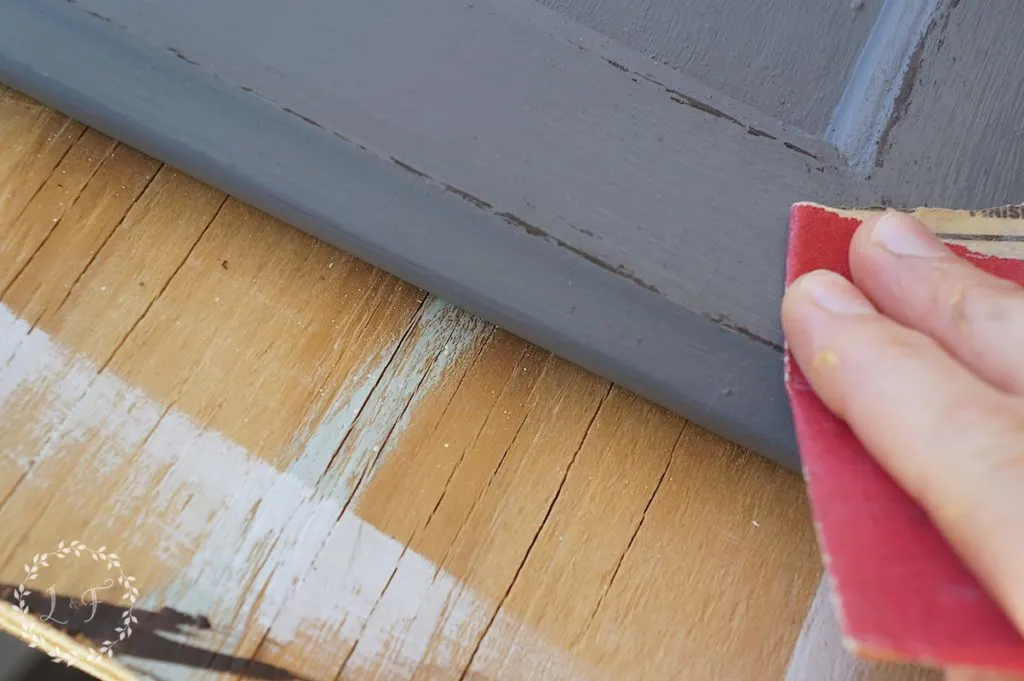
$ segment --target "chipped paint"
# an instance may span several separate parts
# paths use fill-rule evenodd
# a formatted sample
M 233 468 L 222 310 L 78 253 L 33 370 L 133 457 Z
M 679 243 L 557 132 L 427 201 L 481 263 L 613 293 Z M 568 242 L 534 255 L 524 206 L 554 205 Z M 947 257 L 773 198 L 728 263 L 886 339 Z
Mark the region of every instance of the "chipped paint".
M 898 113 L 900 94 L 904 89 L 913 85 L 915 59 L 920 59 L 920 48 L 939 7 L 937 0 L 885 0 L 878 14 L 872 31 L 865 43 L 849 78 L 845 89 L 828 125 L 826 139 L 837 147 L 853 170 L 865 172 L 875 165 L 884 149 L 890 128 Z

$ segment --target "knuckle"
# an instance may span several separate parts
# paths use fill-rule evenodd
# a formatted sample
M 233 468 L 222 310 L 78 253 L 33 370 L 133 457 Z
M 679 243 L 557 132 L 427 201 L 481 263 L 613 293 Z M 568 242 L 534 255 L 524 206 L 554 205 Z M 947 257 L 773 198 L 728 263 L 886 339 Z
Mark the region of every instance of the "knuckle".
M 969 457 L 987 480 L 991 474 L 1010 475 L 1024 480 L 1024 412 L 1016 401 L 1001 400 L 957 404 L 940 416 L 937 426 L 939 442 L 957 443 L 960 456 Z
M 976 279 L 955 284 L 949 295 L 949 309 L 955 328 L 962 333 L 968 333 L 972 330 L 990 328 L 994 326 L 1005 327 L 1020 327 L 1024 334 L 1024 289 L 1009 280 L 986 278 L 980 280 Z
M 907 332 L 901 329 L 882 329 L 879 340 L 875 344 L 875 349 L 883 353 L 885 366 L 900 366 L 916 364 L 922 359 L 933 355 L 941 348 L 933 339 L 923 334 Z
M 921 434 L 932 454 L 925 454 L 925 459 L 933 459 L 934 464 L 922 461 L 915 465 L 903 484 L 911 495 L 940 516 L 960 512 L 966 498 L 978 498 L 994 480 L 1009 481 L 1018 480 L 1024 487 L 1024 413 L 1015 405 L 998 400 L 987 400 L 982 403 L 955 399 L 927 418 L 927 425 Z M 954 479 L 950 477 L 950 471 L 959 471 Z
M 907 379 L 923 369 L 921 365 L 937 355 L 938 345 L 928 337 L 888 323 L 869 323 L 845 337 L 840 356 L 844 369 L 836 379 L 843 397 L 844 415 L 856 421 L 866 423 L 875 418 L 878 403 L 891 403 L 899 396 L 908 394 Z

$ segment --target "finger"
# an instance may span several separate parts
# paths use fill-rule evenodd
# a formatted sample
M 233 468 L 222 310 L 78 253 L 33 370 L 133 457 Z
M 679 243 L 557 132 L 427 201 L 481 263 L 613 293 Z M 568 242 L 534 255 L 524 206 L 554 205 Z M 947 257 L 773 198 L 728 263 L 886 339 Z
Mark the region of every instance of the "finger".
M 862 443 L 931 516 L 934 522 L 1016 623 L 1024 631 L 1024 463 L 1024 410 L 1021 399 L 1002 393 L 963 367 L 927 336 L 907 328 L 876 312 L 868 300 L 847 280 L 831 272 L 816 272 L 799 279 L 784 296 L 782 323 L 793 355 L 818 395 L 831 410 L 846 421 Z
M 920 222 L 911 216 L 890 211 L 875 220 L 867 222 L 857 231 L 850 249 L 850 263 L 854 282 L 882 312 L 905 325 L 920 330 L 933 338 L 982 378 L 1005 390 L 1024 396 L 1024 358 L 1021 353 L 1024 343 L 1024 288 L 982 271 L 954 254 Z

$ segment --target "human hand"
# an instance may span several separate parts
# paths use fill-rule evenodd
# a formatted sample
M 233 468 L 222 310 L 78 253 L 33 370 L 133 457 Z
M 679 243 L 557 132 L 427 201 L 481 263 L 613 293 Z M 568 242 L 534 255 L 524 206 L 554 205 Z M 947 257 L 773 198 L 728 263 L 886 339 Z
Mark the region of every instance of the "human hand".
M 913 217 L 893 211 L 862 224 L 853 240 L 849 256 L 853 283 L 832 272 L 812 272 L 795 281 L 783 298 L 782 326 L 794 358 L 825 405 L 848 425 L 871 454 L 921 506 L 1019 629 L 1024 632 L 1024 288 L 984 273 L 956 256 Z M 949 670 L 946 678 L 960 681 L 1018 678 Z

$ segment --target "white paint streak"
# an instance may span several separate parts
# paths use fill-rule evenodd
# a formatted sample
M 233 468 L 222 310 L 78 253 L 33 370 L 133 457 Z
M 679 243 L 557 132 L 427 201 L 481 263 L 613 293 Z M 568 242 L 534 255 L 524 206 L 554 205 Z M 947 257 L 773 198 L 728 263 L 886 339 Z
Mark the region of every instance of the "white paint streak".
M 296 640 L 332 642 L 335 646 L 324 651 L 326 660 L 337 654 L 337 641 L 357 642 L 346 667 L 348 674 L 357 671 L 360 680 L 408 678 L 418 672 L 429 678 L 454 676 L 467 663 L 478 636 L 482 635 L 494 611 L 495 603 L 481 597 L 451 574 L 351 514 L 344 515 L 307 577 L 270 628 L 269 639 L 282 646 Z M 518 678 L 559 678 L 583 680 L 600 678 L 591 670 L 573 660 L 568 652 L 551 644 L 517 620 L 500 611 L 488 635 L 496 642 L 514 642 L 514 662 Z M 505 662 L 507 656 L 491 657 L 481 656 L 473 667 L 489 668 Z M 324 595 L 339 592 L 351 595 L 342 602 Z M 538 677 L 532 671 L 545 672 Z
M 533 642 L 538 635 L 517 619 L 502 610 L 495 619 L 470 669 L 473 678 L 500 679 L 512 676 L 525 679 L 544 679 L 548 681 L 607 681 L 610 677 L 561 650 L 547 650 Z
M 371 669 L 377 667 L 388 672 L 396 668 L 400 673 L 411 674 L 419 663 L 446 669 L 460 666 L 468 661 L 477 636 L 481 635 L 494 610 L 494 604 L 482 601 L 458 582 L 414 554 L 407 554 L 398 562 L 394 579 L 368 622 L 364 633 L 353 653 L 350 663 L 353 667 Z
M 316 485 L 326 493 L 335 494 L 339 488 L 358 495 L 358 480 L 365 475 L 370 478 L 396 444 L 396 439 L 389 436 L 392 431 L 401 433 L 415 412 L 415 402 L 443 378 L 449 367 L 480 340 L 489 326 L 472 316 L 435 299 L 429 299 L 422 312 L 422 316 L 399 357 L 394 360 L 360 408 L 360 418 L 329 451 L 343 464 L 318 475 Z
M 396 350 L 393 343 L 377 354 L 367 367 L 352 372 L 322 410 L 322 417 L 317 414 L 318 409 L 311 409 L 306 421 L 296 432 L 290 449 L 298 453 L 287 469 L 289 473 L 311 485 L 315 485 L 357 418 L 360 409 L 367 401 L 371 392 L 380 379 L 388 358 Z
M 870 665 L 853 656 L 844 649 L 840 630 L 831 600 L 830 589 L 827 578 L 823 577 L 810 607 L 789 664 L 785 681 L 856 681 L 866 679 L 870 671 Z
M 28 333 L 30 326 L 28 322 L 13 315 L 5 307 L 0 307 L 0 367 L 5 367 L 9 362 L 18 346 Z
M 4 307 L 0 305 L 0 352 L 8 355 L 0 377 L 0 414 L 7 414 L 0 421 L 14 423 L 18 428 L 0 431 L 0 448 L 5 458 L 17 467 L 12 473 L 18 475 L 27 472 L 37 460 L 45 456 L 46 448 L 56 429 L 79 402 L 96 375 L 96 369 L 72 361 L 69 355 L 43 333 L 30 333 L 30 325 L 16 317 Z
M 313 428 L 309 441 L 294 443 L 295 457 L 285 474 L 249 456 L 236 445 L 209 431 L 193 437 L 186 456 L 179 455 L 157 488 L 151 503 L 168 506 L 170 498 L 190 496 L 184 508 L 166 510 L 177 514 L 184 536 L 193 538 L 189 545 L 176 548 L 190 556 L 180 579 L 159 593 L 160 602 L 180 604 L 179 609 L 205 613 L 214 621 L 235 621 L 240 617 L 253 617 L 265 626 L 274 621 L 336 528 L 339 518 L 357 493 L 358 484 L 376 459 L 378 464 L 393 447 L 392 426 L 443 374 L 453 361 L 480 336 L 481 322 L 434 299 L 426 307 L 398 356 L 388 365 L 389 352 L 379 357 L 377 366 L 358 368 L 354 394 L 340 390 L 320 426 Z M 226 636 L 219 644 L 219 649 L 235 650 L 241 642 Z M 233 475 L 226 487 L 211 488 L 210 481 L 221 479 L 227 470 Z M 445 343 L 458 346 L 449 356 L 440 357 Z M 161 442 L 162 421 L 150 442 Z M 192 461 L 193 450 L 202 461 Z M 182 434 L 171 439 L 181 442 Z M 334 467 L 326 469 L 333 457 Z
M 427 664 L 450 672 L 472 647 L 495 607 L 428 560 L 364 522 L 349 509 L 359 475 L 371 475 L 394 445 L 390 423 L 401 433 L 423 388 L 441 379 L 447 367 L 481 340 L 490 326 L 433 300 L 397 357 L 387 366 L 388 351 L 346 381 L 318 423 L 309 422 L 291 446 L 296 459 L 282 472 L 218 432 L 206 428 L 184 413 L 164 405 L 83 357 L 70 352 L 0 307 L 0 360 L 9 360 L 0 374 L 0 424 L 15 417 L 32 420 L 4 443 L 4 471 L 27 475 L 4 510 L 53 497 L 52 485 L 59 481 L 62 499 L 94 494 L 99 480 L 118 479 L 118 489 L 92 523 L 90 534 L 106 536 L 123 553 L 147 554 L 177 578 L 162 588 L 144 589 L 139 607 L 155 609 L 166 606 L 211 617 L 215 629 L 187 642 L 227 653 L 249 654 L 264 630 L 273 643 L 322 642 L 328 655 L 342 646 L 357 646 L 349 666 L 405 676 Z M 523 636 L 522 626 L 500 613 L 495 625 L 528 642 L 521 659 L 536 669 L 575 669 L 567 653 L 534 635 Z M 167 680 L 200 678 L 195 669 L 147 661 L 132 664 Z M 335 453 L 344 464 L 341 473 L 322 473 Z M 240 638 L 247 623 L 256 623 L 248 639 Z

